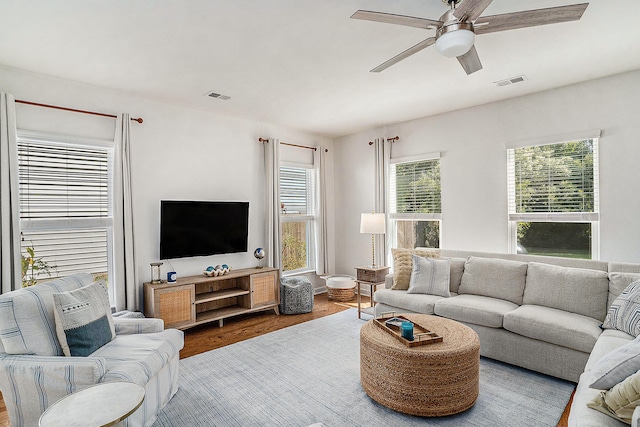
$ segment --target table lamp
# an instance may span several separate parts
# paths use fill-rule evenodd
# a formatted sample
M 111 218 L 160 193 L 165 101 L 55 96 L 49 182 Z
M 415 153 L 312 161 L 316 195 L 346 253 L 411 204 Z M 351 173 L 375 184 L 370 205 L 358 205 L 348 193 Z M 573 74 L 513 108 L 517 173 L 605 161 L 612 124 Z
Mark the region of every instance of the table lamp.
M 371 234 L 372 248 L 372 263 L 371 267 L 376 268 L 377 266 L 375 262 L 375 234 L 385 234 L 386 227 L 385 220 L 385 213 L 362 213 L 361 216 L 360 233 L 366 233 Z

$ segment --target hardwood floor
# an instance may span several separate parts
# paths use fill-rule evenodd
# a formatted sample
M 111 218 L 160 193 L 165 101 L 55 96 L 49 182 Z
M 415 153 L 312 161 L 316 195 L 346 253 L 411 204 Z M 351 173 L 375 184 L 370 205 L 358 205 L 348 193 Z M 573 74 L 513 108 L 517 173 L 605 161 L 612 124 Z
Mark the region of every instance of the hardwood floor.
M 314 309 L 311 313 L 295 315 L 276 315 L 272 312 L 248 314 L 232 318 L 226 319 L 222 328 L 218 328 L 216 324 L 204 325 L 185 330 L 185 345 L 180 354 L 181 359 L 228 345 L 283 328 L 336 313 L 347 309 L 348 307 L 334 303 L 328 300 L 327 294 L 320 294 L 315 296 Z M 0 397 L 0 427 L 9 426 L 8 416 L 4 402 Z M 570 400 L 557 427 L 566 427 L 571 402 Z

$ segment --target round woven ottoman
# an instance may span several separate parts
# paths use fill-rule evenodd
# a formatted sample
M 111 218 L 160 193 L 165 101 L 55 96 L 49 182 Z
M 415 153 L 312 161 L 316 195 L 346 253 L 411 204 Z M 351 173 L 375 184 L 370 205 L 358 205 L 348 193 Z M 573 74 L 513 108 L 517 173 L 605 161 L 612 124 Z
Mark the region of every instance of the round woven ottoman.
M 360 339 L 360 352 L 361 382 L 366 393 L 377 402 L 397 411 L 413 415 L 429 417 L 452 415 L 469 409 L 476 401 L 479 391 L 479 375 L 480 343 L 477 334 L 470 328 L 458 322 L 441 317 L 416 314 L 402 314 L 409 320 L 443 337 L 443 342 L 408 347 L 371 320 L 361 328 Z

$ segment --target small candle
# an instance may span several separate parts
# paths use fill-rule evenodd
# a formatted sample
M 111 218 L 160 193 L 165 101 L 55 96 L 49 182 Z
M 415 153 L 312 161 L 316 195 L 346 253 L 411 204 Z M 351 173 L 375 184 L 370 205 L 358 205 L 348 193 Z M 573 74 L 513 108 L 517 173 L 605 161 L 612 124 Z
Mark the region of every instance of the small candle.
M 412 323 L 408 321 L 404 321 L 401 326 L 401 336 L 406 339 L 412 342 L 414 338 L 413 333 L 413 325 Z

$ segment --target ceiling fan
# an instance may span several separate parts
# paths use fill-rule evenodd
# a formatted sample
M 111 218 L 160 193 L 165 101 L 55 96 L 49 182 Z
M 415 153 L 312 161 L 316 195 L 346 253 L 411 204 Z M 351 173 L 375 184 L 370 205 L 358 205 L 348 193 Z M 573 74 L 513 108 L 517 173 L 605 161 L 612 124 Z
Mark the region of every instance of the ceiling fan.
M 424 49 L 434 44 L 437 50 L 443 55 L 449 57 L 456 57 L 466 73 L 471 74 L 483 68 L 474 45 L 475 35 L 577 20 L 581 18 L 589 3 L 585 3 L 481 17 L 485 9 L 491 4 L 492 0 L 441 0 L 451 8 L 437 20 L 379 12 L 359 10 L 354 13 L 351 18 L 436 30 L 435 36 L 426 39 L 371 70 L 371 72 L 379 72 Z

